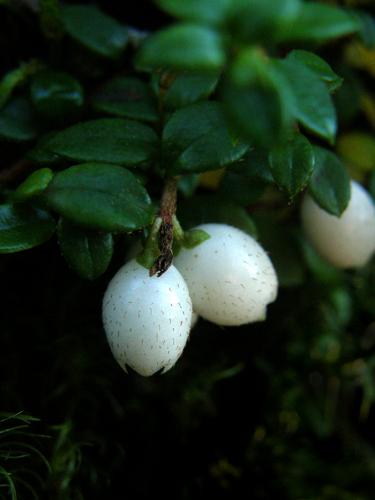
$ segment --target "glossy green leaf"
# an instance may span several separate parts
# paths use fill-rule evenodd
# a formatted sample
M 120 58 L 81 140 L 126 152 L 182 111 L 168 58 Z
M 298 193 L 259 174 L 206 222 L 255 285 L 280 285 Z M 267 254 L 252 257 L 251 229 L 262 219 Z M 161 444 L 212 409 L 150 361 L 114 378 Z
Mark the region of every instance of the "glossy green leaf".
M 292 102 L 288 82 L 258 50 L 251 49 L 241 52 L 232 66 L 229 77 L 224 86 L 222 94 L 227 115 L 234 129 L 243 137 L 251 143 L 268 146 L 278 141 L 286 127 L 290 125 L 291 120 Z
M 220 24 L 224 20 L 229 7 L 231 3 L 231 0 L 186 0 L 182 1 L 178 0 L 157 0 L 157 2 L 162 9 L 171 15 L 186 20 L 212 25 Z
M 340 8 L 321 3 L 309 2 L 304 2 L 301 7 L 297 21 L 285 35 L 285 39 L 289 41 L 298 41 L 319 43 L 323 43 L 355 32 L 359 30 L 359 23 L 350 13 Z
M 83 89 L 81 85 L 77 80 L 67 73 L 51 71 L 46 70 L 37 74 L 33 79 L 30 86 L 30 93 L 33 106 L 40 115 L 48 119 L 53 120 L 65 118 L 76 115 L 80 111 L 83 106 L 84 100 Z
M 185 172 L 202 172 L 217 169 L 238 160 L 247 151 L 248 146 L 240 143 L 230 135 L 220 104 L 213 102 L 201 102 L 176 111 L 171 117 L 164 128 L 162 137 L 163 159 L 165 166 L 174 173 Z
M 44 194 L 46 201 L 50 207 L 64 217 L 76 223 L 87 227 L 110 232 L 125 232 L 139 229 L 150 224 L 153 214 L 153 208 L 149 197 L 145 189 L 131 172 L 122 167 L 103 163 L 87 163 L 68 168 L 57 173 Z
M 146 39 L 144 43 L 141 47 L 136 60 L 139 67 L 143 69 L 149 69 L 165 67 L 178 70 L 193 71 L 212 71 L 219 70 L 225 65 L 225 53 L 222 45 L 222 41 L 219 34 L 209 28 L 192 24 L 179 24 L 164 29 Z
M 336 216 L 340 216 L 347 206 L 350 199 L 350 178 L 344 166 L 335 154 L 328 150 L 315 146 L 314 151 L 315 161 L 314 172 L 310 180 L 309 186 L 309 190 L 316 203 L 324 210 Z
M 114 118 L 103 118 L 76 124 L 54 135 L 43 144 L 44 149 L 65 158 L 78 161 L 96 161 L 128 165 L 135 165 L 150 160 L 155 153 L 158 143 L 158 139 L 155 133 L 150 127 L 134 121 Z
M 195 195 L 193 204 L 190 200 L 183 200 L 179 203 L 177 215 L 184 228 L 190 228 L 200 224 L 212 222 L 213 223 L 221 223 L 231 225 L 238 228 L 257 238 L 257 229 L 252 219 L 244 208 L 235 204 L 221 196 L 215 195 Z
M 227 20 L 232 36 L 246 43 L 277 41 L 283 39 L 297 20 L 301 4 L 300 0 L 231 0 L 231 10 Z
M 327 87 L 314 72 L 299 61 L 292 61 L 287 59 L 277 63 L 277 67 L 281 69 L 288 81 L 294 95 L 294 117 L 309 131 L 333 144 L 335 139 L 337 126 L 335 109 Z
M 323 59 L 318 56 L 312 52 L 307 51 L 303 50 L 293 50 L 287 55 L 287 60 L 300 62 L 314 72 L 320 79 L 326 83 L 330 91 L 333 92 L 339 88 L 343 84 L 343 79 L 336 74 L 328 63 Z
M 91 51 L 101 56 L 112 59 L 117 59 L 123 52 L 127 44 L 128 38 L 128 33 L 125 27 L 93 5 L 65 5 L 62 10 L 64 27 L 67 33 L 75 40 Z
M 217 74 L 183 73 L 184 74 L 178 75 L 166 92 L 163 98 L 164 106 L 168 109 L 175 109 L 187 106 L 208 97 L 214 90 L 218 81 L 218 77 Z
M 30 207 L 21 205 L 14 206 L 9 204 L 0 205 L 0 253 L 11 253 L 26 250 L 42 244 L 50 238 L 55 230 L 56 225 L 54 220 L 48 212 Z
M 157 121 L 159 117 L 155 100 L 150 88 L 147 84 L 135 77 L 117 77 L 105 83 L 93 96 L 92 101 L 93 108 L 97 111 L 106 113 L 121 117 L 131 118 L 137 120 L 153 122 Z
M 271 150 L 269 157 L 269 163 L 274 178 L 279 187 L 285 191 L 289 197 L 293 197 L 299 192 L 305 188 L 309 181 L 313 171 L 315 161 L 313 148 L 307 139 L 301 134 L 296 134 Z
M 34 118 L 30 104 L 25 98 L 15 98 L 7 103 L 0 111 L 0 139 L 11 141 L 28 141 L 34 139 L 38 133 L 38 128 Z
M 15 192 L 13 194 L 13 198 L 17 201 L 25 201 L 40 194 L 45 190 L 52 179 L 54 174 L 49 168 L 43 168 L 35 171 L 30 175 L 27 178 L 23 183 L 19 185 Z
M 105 272 L 112 258 L 113 252 L 113 236 L 109 233 L 102 233 L 91 231 L 75 225 L 64 219 L 60 219 L 58 226 L 58 240 L 63 255 L 70 267 L 78 274 L 84 278 L 91 280 L 96 278 Z
M 20 66 L 16 68 L 11 70 L 2 77 L 0 81 L 0 108 L 7 102 L 15 88 L 25 82 L 25 80 L 37 70 L 39 66 L 38 62 L 34 60 L 27 63 L 20 64 Z

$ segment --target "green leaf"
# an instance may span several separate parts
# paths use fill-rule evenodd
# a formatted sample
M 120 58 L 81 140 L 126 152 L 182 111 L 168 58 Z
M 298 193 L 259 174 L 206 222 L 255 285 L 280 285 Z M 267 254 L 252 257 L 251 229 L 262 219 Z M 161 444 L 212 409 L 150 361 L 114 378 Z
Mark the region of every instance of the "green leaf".
M 225 53 L 222 45 L 222 41 L 219 34 L 209 28 L 192 24 L 178 24 L 159 31 L 145 40 L 138 53 L 136 61 L 138 66 L 142 69 L 149 69 L 165 67 L 178 70 L 195 71 L 214 71 L 219 70 L 225 65 Z
M 97 111 L 128 118 L 144 121 L 155 122 L 159 118 L 155 100 L 148 85 L 136 77 L 116 77 L 105 84 L 93 95 L 92 102 L 93 108 Z
M 183 238 L 182 245 L 186 248 L 192 249 L 210 238 L 210 235 L 205 231 L 201 229 L 192 229 L 190 230 L 185 232 Z
M 129 165 L 135 165 L 150 160 L 156 152 L 158 139 L 154 131 L 146 125 L 133 121 L 114 118 L 104 118 L 76 124 L 54 135 L 42 145 L 44 149 L 59 156 L 78 161 L 95 161 Z
M 301 134 L 295 134 L 283 143 L 277 146 L 270 152 L 269 161 L 270 167 L 274 178 L 279 187 L 285 191 L 292 198 L 299 192 L 305 188 L 309 181 L 313 171 L 315 161 L 313 148 L 307 139 Z
M 364 11 L 356 10 L 352 10 L 351 13 L 356 20 L 359 24 L 359 37 L 363 44 L 367 47 L 371 49 L 375 48 L 375 20 L 373 16 L 369 13 Z
M 248 43 L 277 41 L 284 38 L 285 34 L 293 27 L 298 18 L 301 4 L 300 0 L 231 0 L 232 8 L 227 20 L 231 34 L 242 42 Z
M 323 43 L 355 32 L 359 30 L 359 23 L 350 13 L 340 8 L 321 3 L 305 2 L 302 3 L 298 18 L 289 31 L 285 32 L 285 39 L 289 41 L 298 41 L 319 43 Z
M 19 142 L 32 140 L 37 136 L 38 130 L 33 116 L 31 107 L 27 100 L 23 98 L 15 98 L 7 103 L 7 104 L 0 112 L 0 139 Z
M 179 202 L 177 216 L 183 227 L 190 228 L 200 224 L 212 222 L 213 223 L 221 223 L 231 225 L 244 231 L 254 237 L 257 237 L 257 230 L 254 222 L 248 214 L 245 209 L 218 195 L 195 195 L 193 204 L 190 200 L 183 200 Z
M 314 172 L 310 180 L 309 186 L 309 190 L 316 203 L 324 210 L 333 215 L 340 216 L 347 206 L 350 199 L 350 178 L 345 168 L 335 154 L 330 151 L 316 146 L 314 150 L 315 161 Z
M 38 62 L 34 60 L 29 61 L 31 62 L 19 64 L 20 66 L 10 71 L 3 76 L 0 82 L 0 108 L 6 103 L 14 90 L 18 86 L 25 82 L 25 80 L 37 70 L 39 66 Z
M 313 71 L 298 61 L 292 61 L 288 59 L 276 62 L 277 67 L 283 72 L 288 81 L 294 95 L 294 117 L 309 131 L 333 144 L 335 139 L 337 126 L 335 109 L 327 87 Z
M 218 75 L 214 74 L 184 73 L 179 75 L 178 75 L 166 92 L 163 98 L 165 108 L 170 109 L 175 109 L 187 106 L 196 102 L 207 98 L 214 90 L 218 81 Z
M 126 47 L 128 39 L 128 33 L 126 28 L 120 24 L 114 19 L 104 13 L 96 7 L 92 5 L 65 5 L 62 10 L 64 27 L 66 31 L 72 38 L 91 51 L 101 56 L 111 59 L 116 59 L 120 57 Z
M 285 128 L 289 126 L 292 118 L 292 97 L 289 89 L 288 82 L 257 49 L 248 49 L 241 52 L 233 64 L 226 82 L 223 88 L 223 99 L 228 118 L 235 129 L 239 134 L 251 143 L 268 146 L 278 141 Z
M 375 171 L 371 174 L 369 188 L 370 193 L 374 199 L 375 201 Z
M 93 280 L 105 272 L 112 258 L 113 252 L 113 236 L 109 233 L 100 233 L 88 230 L 72 224 L 68 221 L 64 219 L 60 219 L 58 226 L 58 238 L 61 250 L 64 257 L 71 268 L 78 274 L 86 279 Z
M 9 204 L 0 205 L 0 253 L 11 253 L 26 250 L 42 244 L 50 238 L 55 230 L 56 225 L 54 220 L 48 212 L 30 207 L 21 205 L 14 206 Z
M 103 163 L 87 163 L 71 167 L 56 174 L 44 194 L 46 201 L 50 207 L 64 217 L 78 224 L 92 228 L 110 232 L 126 232 L 142 228 L 150 224 L 153 216 L 153 208 L 149 197 L 145 189 L 131 172 L 122 167 Z
M 248 177 L 244 175 L 238 170 L 236 171 L 228 170 L 225 174 L 219 186 L 218 194 L 241 206 L 246 206 L 254 202 L 260 198 L 264 192 L 266 186 L 265 182 L 254 177 Z
M 25 201 L 40 194 L 45 190 L 52 179 L 54 174 L 49 168 L 43 168 L 35 171 L 30 175 L 27 178 L 23 183 L 19 185 L 15 192 L 13 194 L 13 199 L 19 202 Z
M 219 24 L 224 20 L 231 2 L 231 0 L 186 0 L 182 1 L 170 0 L 157 0 L 157 2 L 162 9 L 171 15 L 186 20 L 211 25 L 215 25 Z
M 82 109 L 84 101 L 83 90 L 82 86 L 77 80 L 67 73 L 51 71 L 46 70 L 35 75 L 31 83 L 30 90 L 31 100 L 34 107 L 39 114 L 44 117 L 51 120 L 62 119 L 73 116 Z
M 333 92 L 339 88 L 343 83 L 343 79 L 336 74 L 332 69 L 330 65 L 324 60 L 312 52 L 307 51 L 303 50 L 293 50 L 287 55 L 287 60 L 292 61 L 296 61 L 304 65 L 314 72 L 324 83 L 326 83 L 330 92 Z
M 176 111 L 171 117 L 164 128 L 162 138 L 163 160 L 166 167 L 173 173 L 186 172 L 202 172 L 210 170 L 214 170 L 238 160 L 248 149 L 247 145 L 239 143 L 230 134 L 220 104 L 212 101 L 198 103 Z

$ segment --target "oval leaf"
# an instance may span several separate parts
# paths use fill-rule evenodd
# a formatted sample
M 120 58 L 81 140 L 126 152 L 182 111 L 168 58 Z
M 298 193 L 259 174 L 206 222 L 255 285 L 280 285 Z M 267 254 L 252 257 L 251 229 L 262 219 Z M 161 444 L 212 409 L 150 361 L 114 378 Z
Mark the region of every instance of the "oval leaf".
M 233 139 L 230 134 L 220 105 L 215 102 L 202 102 L 180 109 L 173 114 L 164 128 L 162 142 L 164 164 L 173 172 L 202 172 L 210 170 L 214 170 L 238 160 L 247 151 L 248 146 Z
M 113 253 L 113 236 L 109 233 L 100 233 L 88 230 L 72 224 L 64 219 L 60 219 L 58 226 L 58 239 L 62 253 L 70 267 L 78 274 L 84 278 L 91 280 L 96 278 L 105 272 L 111 260 Z
M 13 195 L 13 199 L 17 201 L 25 201 L 40 194 L 45 190 L 52 179 L 54 174 L 49 168 L 43 168 L 35 171 L 17 188 Z
M 216 74 L 183 73 L 185 74 L 178 75 L 166 92 L 163 98 L 164 106 L 168 109 L 175 109 L 187 106 L 196 102 L 207 98 L 214 90 L 218 81 L 218 76 Z
M 350 179 L 346 170 L 336 155 L 330 151 L 316 146 L 314 150 L 315 161 L 314 172 L 310 180 L 309 189 L 312 196 L 321 208 L 333 215 L 340 216 L 347 206 L 350 199 Z
M 290 197 L 294 197 L 299 192 L 305 188 L 308 183 L 313 171 L 315 159 L 313 149 L 308 140 L 301 134 L 297 134 L 271 151 L 269 157 L 269 164 L 274 178 L 279 187 L 285 191 Z
M 164 67 L 185 70 L 199 71 L 202 70 L 218 70 L 222 68 L 225 63 L 225 54 L 219 34 L 209 28 L 192 24 L 178 24 L 160 31 L 146 39 L 139 52 L 137 58 L 137 65 L 142 69 L 150 69 Z
M 127 29 L 116 21 L 116 20 L 105 14 L 96 7 L 92 5 L 65 5 L 62 10 L 63 23 L 66 31 L 72 38 L 91 51 L 101 56 L 112 59 L 117 59 L 121 54 L 127 45 L 128 37 Z
M 81 161 L 94 161 L 121 164 L 129 166 L 134 165 L 150 160 L 155 153 L 158 141 L 157 135 L 149 126 L 133 121 L 114 118 L 104 118 L 76 124 L 54 135 L 43 143 L 43 149 L 47 151 L 72 160 Z
M 294 96 L 294 116 L 306 129 L 320 137 L 327 140 L 330 144 L 334 143 L 337 128 L 335 108 L 328 90 L 326 86 L 314 72 L 303 64 L 296 60 L 290 60 L 286 59 L 276 64 L 288 80 Z
M 92 102 L 93 108 L 98 111 L 122 117 L 153 122 L 159 119 L 156 104 L 148 85 L 137 78 L 133 77 L 118 77 L 109 81 L 94 94 Z
M 57 173 L 45 192 L 45 199 L 49 206 L 64 217 L 78 224 L 97 229 L 110 232 L 125 232 L 139 229 L 150 224 L 153 214 L 153 210 L 150 199 L 145 189 L 131 172 L 119 166 L 96 163 L 89 163 L 71 167 L 67 169 Z
M 0 111 L 0 139 L 11 141 L 28 141 L 34 139 L 38 133 L 38 129 L 34 119 L 31 107 L 28 101 L 23 98 L 15 98 L 7 103 Z
M 55 230 L 56 224 L 52 216 L 46 211 L 25 206 L 5 204 L 0 206 L 0 253 L 12 253 L 30 249 L 43 243 L 51 237 Z
M 157 0 L 157 2 L 161 8 L 171 15 L 186 20 L 213 25 L 221 23 L 224 19 L 232 0 L 186 0 L 182 1 L 170 0 Z

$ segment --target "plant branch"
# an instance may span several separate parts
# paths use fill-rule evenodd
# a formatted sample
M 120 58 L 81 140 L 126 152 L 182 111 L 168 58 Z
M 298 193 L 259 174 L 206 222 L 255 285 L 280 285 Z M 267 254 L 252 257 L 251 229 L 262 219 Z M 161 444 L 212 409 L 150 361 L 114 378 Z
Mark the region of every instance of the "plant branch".
M 159 278 L 164 273 L 165 273 L 172 263 L 173 257 L 172 247 L 173 243 L 174 218 L 176 210 L 177 194 L 177 179 L 174 177 L 169 177 L 166 181 L 161 199 L 159 215 L 161 219 L 161 223 L 159 231 L 159 246 L 160 254 L 154 263 L 150 270 L 150 277 L 156 274 Z

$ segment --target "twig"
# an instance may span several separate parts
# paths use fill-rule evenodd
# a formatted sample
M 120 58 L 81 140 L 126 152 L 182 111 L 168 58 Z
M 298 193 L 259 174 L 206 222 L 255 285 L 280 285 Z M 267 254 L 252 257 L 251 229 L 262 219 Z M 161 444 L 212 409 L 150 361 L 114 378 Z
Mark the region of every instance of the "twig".
M 164 273 L 165 273 L 172 263 L 173 257 L 172 244 L 173 246 L 173 233 L 174 225 L 173 220 L 176 212 L 177 192 L 177 178 L 171 177 L 166 180 L 161 200 L 159 213 L 161 220 L 161 224 L 159 232 L 159 244 L 160 254 L 154 263 L 150 270 L 150 277 L 156 274 L 159 278 Z

